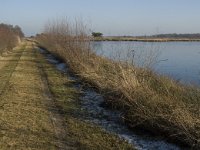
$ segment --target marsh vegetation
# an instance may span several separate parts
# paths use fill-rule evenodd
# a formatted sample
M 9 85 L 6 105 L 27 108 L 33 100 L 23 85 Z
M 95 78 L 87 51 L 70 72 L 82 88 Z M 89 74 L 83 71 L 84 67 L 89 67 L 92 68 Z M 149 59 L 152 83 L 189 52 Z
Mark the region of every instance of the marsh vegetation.
M 142 66 L 135 64 L 136 56 L 131 51 L 126 60 L 112 59 L 98 54 L 95 50 L 91 48 L 91 37 L 86 25 L 81 21 L 71 21 L 64 19 L 50 22 L 46 24 L 44 32 L 33 39 L 24 40 L 21 44 L 20 42 L 23 37 L 23 33 L 20 28 L 21 27 L 2 24 L 0 26 L 0 53 L 1 51 L 0 78 L 1 84 L 0 89 L 0 93 L 1 134 L 4 139 L 0 143 L 1 148 L 5 149 L 12 148 L 26 148 L 49 149 L 63 148 L 92 149 L 133 149 L 133 145 L 115 135 L 104 130 L 95 124 L 85 121 L 78 116 L 77 112 L 82 110 L 80 104 L 80 96 L 84 101 L 83 91 L 88 88 L 100 94 L 104 100 L 100 105 L 105 108 L 115 111 L 120 112 L 120 120 L 132 130 L 139 130 L 154 136 L 159 136 L 182 146 L 186 146 L 189 148 L 200 149 L 200 88 L 188 85 L 184 85 L 168 77 L 155 73 L 150 67 L 157 55 L 152 51 L 144 56 L 144 61 Z M 67 70 L 77 78 L 81 88 L 76 89 L 73 85 L 77 84 L 63 73 L 58 71 L 53 65 L 49 63 L 43 55 L 39 53 L 38 47 L 43 48 L 49 53 L 60 61 L 68 66 Z
M 172 141 L 173 140 L 177 143 L 181 143 L 193 148 L 199 149 L 200 145 L 200 108 L 200 90 L 197 88 L 180 84 L 169 78 L 164 76 L 158 75 L 148 68 L 137 67 L 133 64 L 125 61 L 115 61 L 101 56 L 97 56 L 90 46 L 90 38 L 88 34 L 86 26 L 81 22 L 78 21 L 72 22 L 65 20 L 54 21 L 46 25 L 44 33 L 38 36 L 37 39 L 38 43 L 56 56 L 65 61 L 70 66 L 70 70 L 82 79 L 86 83 L 94 88 L 104 95 L 105 99 L 105 104 L 113 109 L 119 110 L 123 113 L 122 117 L 124 121 L 129 127 L 143 129 L 157 135 L 162 136 Z
M 4 51 L 11 50 L 19 43 L 24 36 L 24 35 L 20 27 L 16 25 L 16 26 L 5 24 L 1 23 L 0 26 L 0 53 L 2 54 Z

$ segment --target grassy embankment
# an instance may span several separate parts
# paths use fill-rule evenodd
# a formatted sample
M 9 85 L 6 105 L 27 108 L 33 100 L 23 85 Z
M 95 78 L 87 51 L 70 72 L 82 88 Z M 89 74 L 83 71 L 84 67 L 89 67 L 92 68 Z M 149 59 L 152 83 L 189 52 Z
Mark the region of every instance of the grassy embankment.
M 144 38 L 130 37 L 116 36 L 113 36 L 109 37 L 96 37 L 91 40 L 96 41 L 131 41 L 146 42 L 200 42 L 200 39 L 188 38 Z
M 86 82 L 90 83 L 95 88 L 102 92 L 106 98 L 106 103 L 113 107 L 122 111 L 124 120 L 132 128 L 138 127 L 149 131 L 157 135 L 160 135 L 179 144 L 181 143 L 196 149 L 200 148 L 200 89 L 182 85 L 166 77 L 160 76 L 157 75 L 150 70 L 142 68 L 137 68 L 127 63 L 116 62 L 96 55 L 89 47 L 89 39 L 82 24 L 76 23 L 76 26 L 67 22 L 65 24 L 63 21 L 60 23 L 52 23 L 46 29 L 44 34 L 37 38 L 40 44 L 48 49 L 48 50 L 62 59 L 70 66 L 71 70 Z
M 82 121 L 73 113 L 77 110 L 79 110 L 79 106 L 77 102 L 77 98 L 79 95 L 77 91 L 71 87 L 71 81 L 67 79 L 65 75 L 57 71 L 53 65 L 47 63 L 43 56 L 39 53 L 33 43 L 29 42 L 24 42 L 23 44 L 8 53 L 3 54 L 3 57 L 0 58 L 1 63 L 0 66 L 0 80 L 1 84 L 0 89 L 0 136 L 0 149 L 77 149 L 132 149 L 130 145 L 126 142 L 117 138 L 117 136 L 109 134 L 97 127 L 88 123 Z
M 44 71 L 46 78 L 47 78 L 51 93 L 52 93 L 55 100 L 57 106 L 64 115 L 65 119 L 67 133 L 67 137 L 66 140 L 69 141 L 73 141 L 72 145 L 75 145 L 76 148 L 81 149 L 133 149 L 131 145 L 127 144 L 127 142 L 120 140 L 117 136 L 107 133 L 100 128 L 87 122 L 82 121 L 81 116 L 77 115 L 76 112 L 78 112 L 82 111 L 79 105 L 79 95 L 80 97 L 79 91 L 77 91 L 73 87 L 74 81 L 72 81 L 66 78 L 66 75 L 56 70 L 55 66 L 52 65 L 47 62 L 41 54 L 38 54 L 38 58 L 43 66 Z

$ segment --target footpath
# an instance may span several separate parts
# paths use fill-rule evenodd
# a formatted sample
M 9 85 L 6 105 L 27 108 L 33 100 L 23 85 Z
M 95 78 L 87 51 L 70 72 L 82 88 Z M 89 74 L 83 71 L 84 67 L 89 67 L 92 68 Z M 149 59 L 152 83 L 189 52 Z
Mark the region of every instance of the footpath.
M 37 49 L 35 43 L 29 41 L 25 41 L 10 52 L 0 57 L 0 134 L 0 149 L 49 149 L 125 149 L 132 149 L 132 147 L 123 140 L 120 139 L 116 136 L 106 132 L 92 124 L 82 121 L 74 116 L 73 110 L 79 109 L 78 102 L 77 103 L 79 93 L 73 89 L 69 80 L 64 75 L 60 73 L 50 64 L 44 58 Z

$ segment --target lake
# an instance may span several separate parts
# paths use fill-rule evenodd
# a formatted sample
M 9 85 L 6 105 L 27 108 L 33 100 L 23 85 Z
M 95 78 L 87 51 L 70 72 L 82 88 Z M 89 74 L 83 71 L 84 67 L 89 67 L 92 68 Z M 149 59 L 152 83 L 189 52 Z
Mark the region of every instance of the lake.
M 157 73 L 166 75 L 171 77 L 174 79 L 179 81 L 183 83 L 191 84 L 200 85 L 200 42 L 146 42 L 124 41 L 100 41 L 92 43 L 92 47 L 96 52 L 99 55 L 105 56 L 112 59 L 123 61 L 128 61 L 142 67 L 149 67 L 156 71 Z

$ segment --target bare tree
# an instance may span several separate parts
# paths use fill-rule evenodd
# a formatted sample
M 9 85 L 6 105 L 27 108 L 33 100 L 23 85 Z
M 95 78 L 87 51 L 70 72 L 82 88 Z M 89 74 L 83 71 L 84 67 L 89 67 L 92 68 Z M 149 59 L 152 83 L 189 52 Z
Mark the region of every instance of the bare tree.
M 18 26 L 13 27 L 12 25 L 5 24 L 1 23 L 3 24 L 0 24 L 0 53 L 1 53 L 5 50 L 10 50 L 18 44 L 19 40 L 20 39 L 24 37 L 24 35 L 20 27 Z

